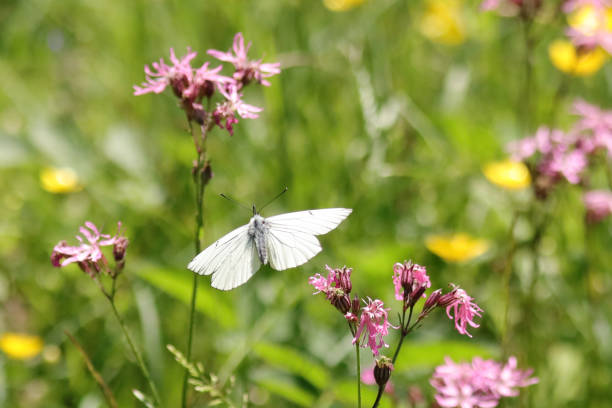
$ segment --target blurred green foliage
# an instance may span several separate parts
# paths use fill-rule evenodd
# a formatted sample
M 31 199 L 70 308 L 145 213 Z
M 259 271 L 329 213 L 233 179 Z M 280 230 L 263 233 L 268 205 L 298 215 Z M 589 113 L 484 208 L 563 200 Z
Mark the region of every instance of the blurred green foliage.
M 417 30 L 425 5 L 424 1 L 373 0 L 345 13 L 332 13 L 318 1 L 290 0 L 169 1 L 7 0 L 0 4 L 0 207 L 0 330 L 36 334 L 43 337 L 47 352 L 30 361 L 12 360 L 0 354 L 0 407 L 100 407 L 105 402 L 78 353 L 64 335 L 66 329 L 79 339 L 122 407 L 139 406 L 130 390 L 147 389 L 106 303 L 91 280 L 74 265 L 60 270 L 50 266 L 49 253 L 58 241 L 71 238 L 87 219 L 111 233 L 120 219 L 130 240 L 125 276 L 121 277 L 117 304 L 144 351 L 167 406 L 178 406 L 182 370 L 165 349 L 165 343 L 185 348 L 192 275 L 185 267 L 193 255 L 194 203 L 190 170 L 195 155 L 183 116 L 170 93 L 133 97 L 131 86 L 144 81 L 143 65 L 167 56 L 170 46 L 181 56 L 189 45 L 199 53 L 196 64 L 208 60 L 205 49 L 229 49 L 234 34 L 240 30 L 253 45 L 250 55 L 282 63 L 284 69 L 269 88 L 248 88 L 244 100 L 265 109 L 259 120 L 241 120 L 233 137 L 217 130 L 210 136 L 208 150 L 215 175 L 205 195 L 205 245 L 249 219 L 249 214 L 217 196 L 225 192 L 245 202 L 263 203 L 286 185 L 290 191 L 263 214 L 337 206 L 355 209 L 345 224 L 322 239 L 324 251 L 304 267 L 280 273 L 263 267 L 247 284 L 231 292 L 215 291 L 202 277 L 198 297 L 194 358 L 222 378 L 236 375 L 236 400 L 248 392 L 254 405 L 335 407 L 355 406 L 354 363 L 350 338 L 342 317 L 307 285 L 307 277 L 329 265 L 354 267 L 354 292 L 382 300 L 397 312 L 391 283 L 392 265 L 407 258 L 427 266 L 434 288 L 459 283 L 486 311 L 472 339 L 458 335 L 442 311 L 435 314 L 407 341 L 393 377 L 397 398 L 405 398 L 409 385 L 418 385 L 430 399 L 429 375 L 446 354 L 460 361 L 476 355 L 499 357 L 504 308 L 504 288 L 500 265 L 508 249 L 508 231 L 515 208 L 526 211 L 516 226 L 518 244 L 511 283 L 511 350 L 524 366 L 533 367 L 541 382 L 505 406 L 606 407 L 612 397 L 612 355 L 610 289 L 611 223 L 585 228 L 579 187 L 562 186 L 545 205 L 533 206 L 531 192 L 508 193 L 485 181 L 480 170 L 484 162 L 505 157 L 504 145 L 548 121 L 559 85 L 567 82 L 567 92 L 561 95 L 558 126 L 572 122 L 566 109 L 576 96 L 603 105 L 609 100 L 612 72 L 610 65 L 594 76 L 578 80 L 564 77 L 548 61 L 546 44 L 564 34 L 561 17 L 540 28 L 534 51 L 531 128 L 521 118 L 524 48 L 518 21 L 479 11 L 477 1 L 465 2 L 461 10 L 467 41 L 454 47 L 432 43 Z M 461 230 L 489 240 L 493 247 L 482 258 L 463 264 L 446 264 L 423 247 L 426 234 Z M 84 189 L 70 194 L 51 194 L 41 188 L 39 174 L 46 166 L 71 167 L 77 174 Z M 534 261 L 528 249 L 538 214 L 550 213 L 537 263 L 541 276 L 534 280 Z M 605 172 L 595 173 L 592 184 L 605 183 Z M 364 393 L 366 404 L 376 396 L 372 385 Z M 49 346 L 59 346 L 59 358 L 50 358 Z M 373 360 L 365 351 L 361 367 L 367 368 Z

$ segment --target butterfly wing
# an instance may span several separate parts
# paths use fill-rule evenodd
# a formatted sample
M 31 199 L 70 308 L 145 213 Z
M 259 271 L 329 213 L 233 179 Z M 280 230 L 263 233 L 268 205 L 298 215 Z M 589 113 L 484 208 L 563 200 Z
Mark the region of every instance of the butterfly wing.
M 211 285 L 218 289 L 225 290 L 229 290 L 241 285 L 250 279 L 260 267 L 261 263 L 258 258 L 254 242 L 252 238 L 248 233 L 248 225 L 244 225 L 227 234 L 208 247 L 199 254 L 189 263 L 187 268 L 201 275 L 213 275 Z
M 266 218 L 267 228 L 266 241 L 270 266 L 277 270 L 283 270 L 304 264 L 322 250 L 321 246 L 316 236 L 324 234 L 336 228 L 352 211 L 351 209 L 339 208 L 310 210 L 288 213 Z

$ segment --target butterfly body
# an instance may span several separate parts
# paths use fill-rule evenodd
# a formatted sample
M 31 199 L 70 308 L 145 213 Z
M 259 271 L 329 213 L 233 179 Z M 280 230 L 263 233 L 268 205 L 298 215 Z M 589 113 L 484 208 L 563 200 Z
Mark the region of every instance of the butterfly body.
M 248 226 L 248 234 L 254 242 L 260 262 L 264 265 L 268 263 L 268 252 L 266 242 L 266 235 L 268 232 L 269 226 L 264 218 L 258 214 L 255 214 L 250 220 Z
M 320 252 L 322 248 L 316 236 L 324 234 L 336 228 L 353 210 L 343 208 L 330 208 L 293 212 L 265 218 L 255 212 L 249 223 L 234 230 L 222 237 L 199 254 L 189 263 L 188 268 L 201 275 L 212 275 L 212 286 L 222 290 L 229 290 L 241 285 L 251 278 L 262 264 L 269 264 L 271 268 L 280 271 L 302 265 Z

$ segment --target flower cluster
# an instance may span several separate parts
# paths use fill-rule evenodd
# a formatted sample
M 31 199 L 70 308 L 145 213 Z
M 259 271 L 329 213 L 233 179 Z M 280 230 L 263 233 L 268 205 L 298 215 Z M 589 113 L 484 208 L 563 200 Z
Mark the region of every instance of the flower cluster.
M 600 47 L 607 51 L 608 53 L 612 53 L 612 32 L 610 23 L 612 22 L 612 3 L 608 0 L 570 0 L 565 2 L 562 10 L 568 14 L 568 19 L 569 27 L 566 33 L 574 45 L 579 49 L 590 50 Z
M 569 131 L 565 132 L 561 130 L 544 127 L 539 128 L 533 137 L 529 137 L 510 144 L 508 148 L 514 159 L 519 160 L 527 160 L 536 157 L 532 170 L 534 174 L 534 187 L 539 197 L 545 197 L 553 186 L 558 182 L 564 179 L 573 184 L 578 184 L 582 179 L 582 174 L 590 163 L 592 157 L 599 151 L 607 151 L 608 156 L 612 157 L 612 111 L 606 111 L 578 99 L 574 104 L 574 113 L 581 117 Z
M 471 363 L 455 363 L 447 357 L 444 364 L 436 367 L 430 382 L 437 392 L 435 396 L 436 402 L 440 407 L 483 408 L 496 407 L 502 397 L 513 397 L 519 394 L 518 388 L 528 386 L 538 382 L 538 378 L 530 377 L 533 371 L 532 369 L 524 370 L 517 369 L 517 361 L 515 357 L 510 357 L 507 363 L 503 365 L 493 360 L 484 360 L 478 357 L 474 358 Z
M 393 327 L 388 320 L 388 313 L 389 309 L 385 309 L 382 301 L 369 299 L 363 301 L 366 306 L 361 306 L 359 297 L 349 298 L 352 287 L 351 277 L 352 269 L 346 267 L 335 269 L 325 266 L 329 276 L 325 277 L 318 273 L 309 278 L 309 282 L 316 290 L 315 294 L 323 292 L 332 305 L 342 313 L 351 326 L 354 335 L 353 344 L 359 344 L 364 347 L 370 346 L 373 355 L 378 355 L 380 347 L 389 347 L 382 338 L 389 333 L 389 327 Z
M 246 119 L 256 118 L 262 109 L 242 102 L 240 90 L 254 80 L 261 85 L 267 86 L 271 84 L 265 79 L 280 72 L 280 63 L 262 63 L 262 60 L 248 60 L 247 53 L 251 44 L 245 45 L 243 34 L 238 32 L 233 39 L 233 50 L 226 52 L 215 50 L 208 50 L 208 54 L 222 61 L 231 63 L 235 70 L 231 78 L 221 75 L 222 65 L 210 69 L 208 61 L 198 68 L 191 67 L 191 62 L 198 54 L 188 49 L 187 55 L 181 58 L 176 57 L 174 50 L 170 49 L 170 66 L 162 59 L 151 64 L 152 68 L 145 66 L 146 82 L 138 86 L 134 85 L 134 95 L 141 95 L 149 93 L 161 93 L 169 86 L 180 101 L 180 106 L 185 112 L 189 121 L 193 121 L 201 125 L 203 130 L 215 124 L 226 129 L 229 133 L 233 135 L 233 125 L 238 122 L 237 115 Z M 223 99 L 212 111 L 207 112 L 202 103 L 205 97 L 210 104 L 211 99 L 217 90 Z
M 51 255 L 51 263 L 56 267 L 63 267 L 71 263 L 77 263 L 82 270 L 94 278 L 101 272 L 115 273 L 108 268 L 108 262 L 102 251 L 102 247 L 108 246 L 112 246 L 113 250 L 113 255 L 118 267 L 122 268 L 128 243 L 128 239 L 119 234 L 121 223 L 118 223 L 118 233 L 112 237 L 107 234 L 102 234 L 92 222 L 87 221 L 79 230 L 82 236 L 78 235 L 76 237 L 80 244 L 76 246 L 69 246 L 66 241 L 61 241 L 55 246 Z

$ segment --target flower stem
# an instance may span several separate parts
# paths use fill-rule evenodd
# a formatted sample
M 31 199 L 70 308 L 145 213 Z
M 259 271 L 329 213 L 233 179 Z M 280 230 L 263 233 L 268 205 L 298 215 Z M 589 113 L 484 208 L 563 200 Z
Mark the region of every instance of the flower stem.
M 378 406 L 380 401 L 384 392 L 384 391 L 386 384 L 382 386 L 379 386 L 378 392 L 374 403 L 372 407 L 373 408 L 379 407 Z
M 519 106 L 523 112 L 523 129 L 528 132 L 531 131 L 532 111 L 532 103 L 531 99 L 533 84 L 532 78 L 533 76 L 533 54 L 534 42 L 531 31 L 532 25 L 532 21 L 531 17 L 526 16 L 522 18 L 522 24 L 525 47 L 525 55 L 524 59 L 525 69 L 525 74 L 522 95 L 519 101 Z
M 358 404 L 358 408 L 361 408 L 361 382 L 360 361 L 360 351 L 359 342 L 358 340 L 355 344 L 356 355 L 357 373 L 357 390 Z
M 106 296 L 112 308 L 114 314 L 121 328 L 131 350 L 136 359 L 139 366 L 151 390 L 153 397 L 155 403 L 158 408 L 162 406 L 160 398 L 157 389 L 145 364 L 141 354 L 137 347 L 135 345 L 122 319 L 117 310 L 113 297 Z
M 507 357 L 509 352 L 508 348 L 509 344 L 508 345 L 510 330 L 509 312 L 510 306 L 511 290 L 510 286 L 512 273 L 512 268 L 513 258 L 516 251 L 516 243 L 514 237 L 514 231 L 518 217 L 518 211 L 515 211 L 511 223 L 509 231 L 510 248 L 509 248 L 507 257 L 505 261 L 503 274 L 505 295 L 504 316 L 504 320 L 502 338 L 502 350 L 504 357 Z

